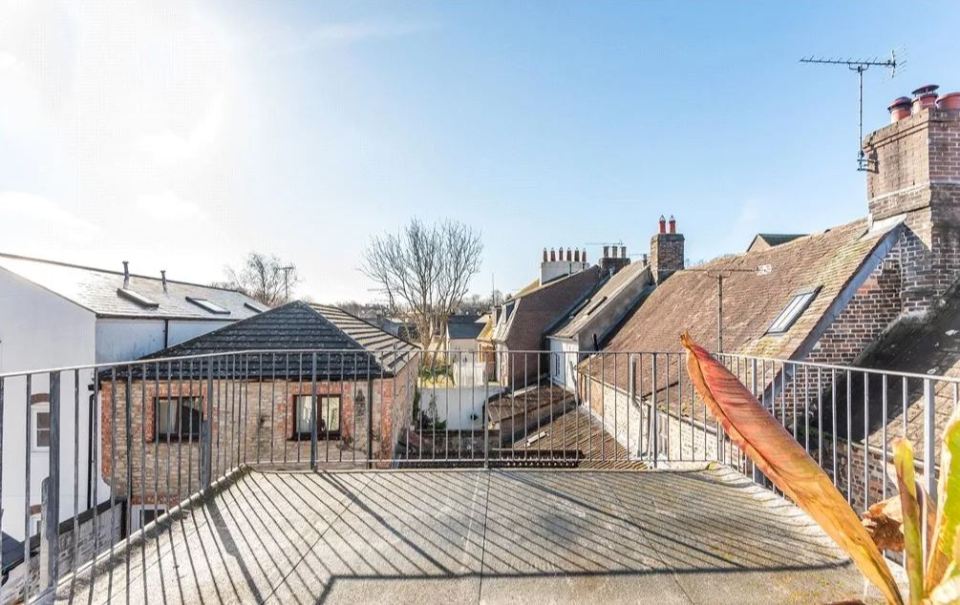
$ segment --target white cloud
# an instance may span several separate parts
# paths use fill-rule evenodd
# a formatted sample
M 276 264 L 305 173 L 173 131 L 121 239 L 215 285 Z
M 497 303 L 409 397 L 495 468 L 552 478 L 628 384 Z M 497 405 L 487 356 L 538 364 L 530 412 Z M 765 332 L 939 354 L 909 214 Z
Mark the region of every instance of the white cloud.
M 97 226 L 77 216 L 44 197 L 30 193 L 15 191 L 0 191 L 0 224 L 4 227 L 0 231 L 0 240 L 23 246 L 28 240 L 36 240 L 39 233 L 56 233 L 58 237 L 74 243 L 88 243 L 95 240 L 100 230 Z
M 162 163 L 172 163 L 180 161 L 195 159 L 212 147 L 215 141 L 224 121 L 224 97 L 223 93 L 218 93 L 209 100 L 202 115 L 198 121 L 186 136 L 180 135 L 169 129 L 157 133 L 144 136 L 138 141 L 138 148 Z
M 355 22 L 326 23 L 310 30 L 298 37 L 287 32 L 284 37 L 287 40 L 293 39 L 293 41 L 278 45 L 280 54 L 293 54 L 306 52 L 325 46 L 358 43 L 371 40 L 402 37 L 419 34 L 436 29 L 436 25 L 431 23 L 415 23 Z
M 136 205 L 138 210 L 149 218 L 156 221 L 173 222 L 202 218 L 203 213 L 199 206 L 184 199 L 172 191 L 166 191 L 161 193 L 147 194 L 138 196 Z

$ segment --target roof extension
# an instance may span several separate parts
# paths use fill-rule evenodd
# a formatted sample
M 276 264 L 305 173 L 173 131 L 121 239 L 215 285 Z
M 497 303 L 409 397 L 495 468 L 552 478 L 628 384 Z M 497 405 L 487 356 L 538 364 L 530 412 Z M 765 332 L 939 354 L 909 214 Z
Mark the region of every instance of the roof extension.
M 579 304 L 563 320 L 550 336 L 557 338 L 575 338 L 581 331 L 589 326 L 596 318 L 604 315 L 607 309 L 619 301 L 619 295 L 629 286 L 637 280 L 650 280 L 650 267 L 641 263 L 631 263 L 626 266 L 604 281 L 591 296 Z
M 780 245 L 805 236 L 807 234 L 787 234 L 765 233 L 758 233 L 753 239 L 747 249 L 747 251 L 761 250 Z
M 486 321 L 482 321 L 482 316 L 470 315 L 456 315 L 448 318 L 447 326 L 450 339 L 463 339 L 472 340 L 477 338 L 486 325 Z
M 140 317 L 144 318 L 238 320 L 254 316 L 265 309 L 264 305 L 236 290 L 167 279 L 165 288 L 160 277 L 131 274 L 125 288 L 123 272 L 106 270 L 61 262 L 0 253 L 0 267 L 33 283 L 102 317 Z

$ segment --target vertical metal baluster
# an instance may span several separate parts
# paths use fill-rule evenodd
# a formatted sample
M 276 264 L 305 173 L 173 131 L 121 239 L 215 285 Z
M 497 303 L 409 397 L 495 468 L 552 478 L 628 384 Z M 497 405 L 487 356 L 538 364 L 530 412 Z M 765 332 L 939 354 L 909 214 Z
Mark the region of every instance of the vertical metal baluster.
M 270 374 L 271 378 L 270 393 L 270 456 L 269 461 L 271 465 L 276 462 L 275 453 L 276 421 L 276 409 L 277 405 L 276 398 L 276 385 L 277 377 L 276 373 L 277 357 L 276 352 L 271 352 L 271 370 Z
M 852 442 L 853 438 L 852 429 L 852 370 L 846 370 L 846 438 L 847 469 L 846 478 L 846 494 L 848 503 L 852 503 L 852 463 L 853 459 L 852 448 Z
M 653 454 L 653 463 L 654 469 L 658 467 L 659 438 L 658 429 L 658 422 L 659 412 L 657 402 L 657 359 L 658 353 L 652 353 L 652 364 L 651 373 L 652 387 L 651 421 L 652 425 L 651 436 L 651 447 Z
M 882 499 L 887 500 L 887 442 L 888 402 L 888 376 L 885 372 L 882 376 L 882 381 L 881 385 L 882 391 L 882 445 L 881 449 L 882 463 L 881 471 L 882 483 Z
M 931 378 L 925 378 L 923 384 L 924 405 L 923 430 L 923 450 L 924 486 L 928 494 L 937 494 L 937 477 L 935 455 L 935 444 L 936 440 L 935 427 L 935 394 Z M 923 523 L 920 527 L 927 527 Z M 924 515 L 924 522 L 927 520 Z
M 177 409 L 175 415 L 175 429 L 177 437 L 176 441 L 177 459 L 177 464 L 175 473 L 177 485 L 177 500 L 182 499 L 185 495 L 183 490 L 182 481 L 182 445 L 184 440 L 183 429 L 183 425 L 184 393 L 183 395 L 184 384 L 183 359 L 178 360 L 178 380 L 176 381 L 177 397 Z
M 311 398 L 310 403 L 311 407 L 310 411 L 311 417 L 310 454 L 310 470 L 317 470 L 318 420 L 318 407 L 319 403 L 317 391 L 317 352 L 311 354 Z
M 864 495 L 863 510 L 867 509 L 870 505 L 869 490 L 869 437 L 870 433 L 869 428 L 869 378 L 870 374 L 867 372 L 863 372 L 864 380 L 864 433 L 863 437 L 864 457 Z
M 254 420 L 253 425 L 256 431 L 255 436 L 256 461 L 258 465 L 261 461 L 261 446 L 260 448 L 261 439 L 260 432 L 262 428 L 260 424 L 263 396 L 263 383 L 265 376 L 263 364 L 263 353 L 258 353 L 258 365 L 255 374 L 258 384 L 257 409 L 257 416 Z M 272 444 L 272 414 L 271 416 L 271 446 Z
M 4 502 L 3 501 L 3 438 L 5 401 L 5 378 L 0 375 L 0 503 Z M 5 569 L 5 562 L 0 548 L 0 569 Z M 0 505 L 0 528 L 2 528 L 3 514 L 3 507 Z
M 76 572 L 79 568 L 79 479 L 80 469 L 79 465 L 80 455 L 79 443 L 80 439 L 80 391 L 79 387 L 80 377 L 80 371 L 75 369 L 73 373 L 74 393 L 74 408 L 73 412 L 74 432 L 73 439 L 74 443 L 73 454 L 73 529 L 74 542 L 71 557 L 72 564 L 70 570 Z M 0 417 L 2 417 L 2 384 L 0 384 Z M 76 582 L 76 573 L 71 576 L 71 588 Z M 2 450 L 2 437 L 0 437 L 0 450 Z M 2 431 L 2 422 L 0 422 L 0 431 Z M 2 458 L 0 458 L 0 466 L 2 466 Z M 2 476 L 0 476 L 0 483 L 2 483 Z
M 810 449 L 810 425 L 809 402 L 809 378 L 808 365 L 803 365 L 803 398 L 805 450 L 809 455 Z
M 837 395 L 836 370 L 831 368 L 831 391 L 832 413 L 832 446 L 833 452 L 832 456 L 833 478 L 834 485 L 838 486 L 837 438 L 838 440 L 837 429 Z
M 343 403 L 345 399 L 344 386 L 345 388 L 345 354 L 340 354 L 340 381 L 339 386 L 340 400 L 340 410 L 341 416 L 338 420 L 342 433 L 342 415 Z M 325 449 L 326 451 L 325 458 L 326 463 L 330 461 L 329 451 L 330 445 L 330 437 L 331 411 L 330 400 L 328 399 L 325 427 L 326 440 L 325 441 Z M 340 455 L 338 458 L 342 459 L 342 449 Z M 328 390 L 333 387 L 328 386 Z
M 489 425 L 491 421 L 488 411 L 488 405 L 490 397 L 489 392 L 489 381 L 486 375 L 486 359 L 484 356 L 482 373 L 483 377 L 485 397 L 484 398 L 484 403 L 481 409 L 481 416 L 483 420 L 483 452 L 484 468 L 489 468 Z M 496 367 L 496 358 L 494 352 L 494 367 Z
M 125 446 L 126 482 L 127 513 L 125 517 L 125 545 L 124 549 L 125 579 L 129 583 L 130 573 L 130 535 L 132 531 L 132 517 L 130 513 L 134 501 L 133 468 L 132 417 L 133 413 L 132 408 L 132 377 L 133 367 L 127 364 L 126 369 L 125 391 L 124 402 Z M 125 591 L 126 600 L 129 601 L 129 590 L 128 587 Z
M 47 489 L 46 497 L 42 502 L 45 525 L 42 530 L 42 553 L 45 549 L 46 560 L 40 560 L 41 574 L 40 591 L 47 594 L 52 601 L 59 574 L 59 530 L 60 497 L 61 488 L 60 475 L 61 375 L 59 371 L 49 373 L 49 473 L 46 479 Z M 26 541 L 29 545 L 29 536 Z
M 110 486 L 110 516 L 111 522 L 110 531 L 112 536 L 115 527 L 117 526 L 116 513 L 116 499 L 115 495 L 116 489 L 116 435 L 118 426 L 116 410 L 116 368 L 114 365 L 111 369 L 111 436 L 110 473 L 111 477 Z M 115 545 L 111 537 L 110 555 L 109 558 L 109 568 L 112 574 Z
M 818 433 L 817 438 L 818 442 L 817 446 L 818 450 L 818 455 L 817 459 L 818 463 L 822 468 L 823 464 L 823 436 L 822 401 L 822 368 L 818 367 L 817 372 L 817 429 Z
M 296 435 L 295 446 L 297 457 L 297 464 L 301 462 L 301 447 L 302 434 L 299 428 L 299 414 L 304 413 L 298 410 L 297 401 L 302 402 L 307 399 L 304 395 L 303 380 L 303 353 L 298 353 L 298 377 L 298 386 L 296 395 L 294 396 L 293 405 L 294 414 L 293 425 L 293 434 Z
M 641 351 L 637 364 L 636 372 L 637 382 L 637 392 L 639 396 L 637 401 L 639 413 L 638 420 L 638 442 L 637 449 L 638 457 L 642 458 L 644 450 L 644 439 L 643 439 L 645 423 L 643 417 L 644 408 L 643 401 L 644 394 L 643 381 L 643 354 Z M 649 434 L 647 434 L 647 442 L 649 448 Z
M 762 393 L 761 397 L 757 397 L 758 393 L 757 361 L 756 358 L 751 358 L 751 390 L 755 398 L 762 399 Z M 760 475 L 756 465 L 752 465 L 752 478 L 755 483 L 760 482 Z
M 92 602 L 96 573 L 96 560 L 100 550 L 99 513 L 99 492 L 98 487 L 100 480 L 101 465 L 100 456 L 100 430 L 99 421 L 100 417 L 99 408 L 103 406 L 100 400 L 100 377 L 98 369 L 93 367 L 94 389 L 93 397 L 94 401 L 92 408 L 93 413 L 90 422 L 92 437 L 91 455 L 93 462 L 90 466 L 93 468 L 93 477 L 87 479 L 91 481 L 92 491 L 92 523 L 94 547 L 91 556 L 91 562 L 88 583 L 89 581 L 88 602 Z
M 32 405 L 32 374 L 26 374 L 25 381 L 26 396 L 25 443 L 24 461 L 25 477 L 24 516 L 24 548 L 23 561 L 24 569 L 31 569 L 30 564 L 32 530 L 30 525 L 31 509 L 31 465 L 32 451 L 31 453 L 33 435 L 32 418 L 33 414 Z M 23 588 L 23 601 L 28 603 L 30 582 L 25 582 Z

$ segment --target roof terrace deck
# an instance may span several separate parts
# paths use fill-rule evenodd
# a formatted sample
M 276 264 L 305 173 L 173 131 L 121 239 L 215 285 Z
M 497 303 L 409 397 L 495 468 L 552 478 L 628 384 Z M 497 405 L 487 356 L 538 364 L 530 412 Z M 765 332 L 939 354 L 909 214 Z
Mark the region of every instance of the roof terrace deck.
M 814 603 L 863 596 L 863 583 L 857 571 L 802 512 L 734 471 L 721 467 L 684 471 L 445 470 L 309 472 L 243 471 L 220 485 L 205 498 L 134 535 L 129 546 L 116 549 L 112 563 L 100 560 L 91 579 L 89 567 L 60 582 L 59 599 L 98 603 L 114 601 L 212 603 L 255 602 L 501 603 L 505 602 Z

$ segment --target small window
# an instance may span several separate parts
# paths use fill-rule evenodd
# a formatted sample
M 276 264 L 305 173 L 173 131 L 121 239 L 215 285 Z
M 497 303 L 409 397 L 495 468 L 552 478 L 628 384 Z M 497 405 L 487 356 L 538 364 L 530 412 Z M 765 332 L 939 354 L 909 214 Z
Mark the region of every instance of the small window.
M 50 445 L 51 427 L 50 423 L 49 400 L 47 394 L 35 395 L 31 398 L 33 402 L 31 406 L 32 420 L 33 429 L 32 436 L 32 448 L 35 450 L 47 450 Z
M 250 302 L 244 302 L 244 307 L 257 313 L 261 313 L 265 311 L 266 310 Z
M 182 397 L 178 398 L 157 398 L 156 435 L 158 441 L 191 441 L 199 438 L 201 430 L 202 418 L 202 399 L 198 397 Z
M 319 396 L 319 406 L 316 411 L 316 416 L 319 423 L 317 433 L 319 439 L 339 438 L 340 432 L 341 403 L 339 396 Z M 298 439 L 310 439 L 313 426 L 311 404 L 314 398 L 310 395 L 296 396 L 296 414 L 293 438 Z
M 152 300 L 141 294 L 129 289 L 124 288 L 120 288 L 116 291 L 119 296 L 137 304 L 137 305 L 147 309 L 155 309 L 159 307 L 159 303 Z
M 230 311 L 224 307 L 210 301 L 206 299 L 193 297 L 186 297 L 186 300 L 191 303 L 198 306 L 207 311 L 214 314 L 220 314 L 225 315 L 230 314 Z
M 795 294 L 767 330 L 767 334 L 782 334 L 789 330 L 798 317 L 804 312 L 819 291 L 819 287 L 814 289 L 809 290 Z

